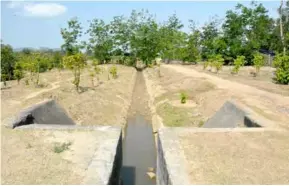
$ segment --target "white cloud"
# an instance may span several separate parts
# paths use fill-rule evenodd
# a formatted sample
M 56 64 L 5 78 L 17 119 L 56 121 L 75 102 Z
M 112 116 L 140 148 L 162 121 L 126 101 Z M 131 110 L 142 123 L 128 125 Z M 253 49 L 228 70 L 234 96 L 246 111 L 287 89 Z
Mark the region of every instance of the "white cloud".
M 60 4 L 56 3 L 39 3 L 25 2 L 25 3 L 22 1 L 11 1 L 7 6 L 8 8 L 15 9 L 21 9 L 22 15 L 26 16 L 43 17 L 54 17 L 62 14 L 66 12 L 67 10 L 68 9 L 64 6 Z
M 60 15 L 66 12 L 66 10 L 67 10 L 65 6 L 55 3 L 39 3 L 35 4 L 28 4 L 23 7 L 24 11 L 25 14 L 30 16 L 45 17 L 52 17 Z

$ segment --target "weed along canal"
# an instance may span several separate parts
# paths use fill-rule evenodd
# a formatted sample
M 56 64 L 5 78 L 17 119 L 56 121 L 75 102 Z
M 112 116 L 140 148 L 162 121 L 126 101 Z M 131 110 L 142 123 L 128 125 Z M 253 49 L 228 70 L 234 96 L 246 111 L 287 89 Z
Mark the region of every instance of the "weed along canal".
M 121 172 L 122 185 L 123 184 L 151 185 L 156 184 L 156 179 L 154 175 L 156 166 L 156 154 L 155 143 L 152 128 L 150 111 L 148 105 L 148 95 L 142 72 L 138 70 L 136 78 L 132 101 L 129 112 L 123 145 L 123 166 Z

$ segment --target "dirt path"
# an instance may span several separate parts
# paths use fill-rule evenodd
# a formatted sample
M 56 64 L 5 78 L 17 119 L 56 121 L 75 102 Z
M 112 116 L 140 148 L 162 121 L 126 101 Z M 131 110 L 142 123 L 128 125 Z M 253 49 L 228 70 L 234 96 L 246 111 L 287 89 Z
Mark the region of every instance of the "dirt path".
M 185 67 L 178 65 L 162 65 L 162 67 L 176 72 L 181 73 L 187 76 L 198 78 L 204 78 L 208 80 L 219 88 L 221 89 L 225 89 L 231 92 L 235 95 L 241 98 L 243 102 L 254 107 L 258 107 L 261 112 L 270 112 L 276 114 L 275 119 L 280 121 L 283 126 L 289 127 L 289 97 L 278 94 L 273 93 L 258 89 L 254 87 L 243 84 L 236 82 L 227 80 L 214 76 L 204 73 L 199 72 L 193 69 L 189 69 Z
M 60 86 L 59 84 L 63 82 L 65 82 L 70 81 L 74 79 L 74 77 L 70 78 L 65 80 L 59 81 L 54 82 L 50 84 L 52 86 L 49 88 L 43 89 L 37 92 L 34 92 L 30 94 L 24 98 L 24 101 L 35 97 L 43 93 L 48 92 L 55 89 L 59 88 Z M 82 77 L 86 75 L 88 74 L 84 74 L 82 75 L 80 76 Z

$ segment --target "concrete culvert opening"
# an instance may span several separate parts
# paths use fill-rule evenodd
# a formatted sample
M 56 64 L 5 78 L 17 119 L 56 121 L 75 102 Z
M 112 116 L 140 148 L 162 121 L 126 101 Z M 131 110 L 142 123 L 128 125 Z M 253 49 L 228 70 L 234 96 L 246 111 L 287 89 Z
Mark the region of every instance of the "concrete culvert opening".
M 250 113 L 246 109 L 241 107 L 235 102 L 231 101 L 227 101 L 203 126 L 205 128 L 226 128 L 247 127 L 262 127 L 262 125 L 261 124 L 256 122 L 250 117 Z
M 75 125 L 74 121 L 70 118 L 63 108 L 57 104 L 55 100 L 49 100 L 37 104 L 23 110 L 13 117 L 8 124 L 11 128 L 13 128 L 25 125 L 36 124 L 49 124 L 54 125 L 52 124 L 63 125 Z

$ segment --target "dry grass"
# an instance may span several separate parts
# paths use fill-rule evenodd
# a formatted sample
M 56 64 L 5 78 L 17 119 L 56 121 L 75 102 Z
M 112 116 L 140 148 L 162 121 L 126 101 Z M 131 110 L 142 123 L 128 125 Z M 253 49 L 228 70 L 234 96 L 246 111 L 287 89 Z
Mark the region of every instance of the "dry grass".
M 231 72 L 233 67 L 231 66 L 224 66 L 222 70 L 217 74 L 209 71 L 209 67 L 208 70 L 203 70 L 203 66 L 201 65 L 191 65 L 186 67 L 190 68 L 195 69 L 195 70 L 213 75 L 229 80 L 238 82 L 244 84 L 256 87 L 256 88 L 270 92 L 280 94 L 285 96 L 289 96 L 289 86 L 287 85 L 280 85 L 273 82 L 272 78 L 274 77 L 273 72 L 274 74 L 275 69 L 270 67 L 262 67 L 258 76 L 254 77 L 249 73 L 254 71 L 254 67 L 242 67 L 237 75 L 232 75 Z
M 155 91 L 154 104 L 156 106 L 157 114 L 162 117 L 164 125 L 173 127 L 184 126 L 198 127 L 202 126 L 207 119 L 219 108 L 220 108 L 225 101 L 231 96 L 216 88 L 216 86 L 203 78 L 195 78 L 191 77 L 178 73 L 166 68 L 161 68 L 161 73 L 163 75 L 159 78 L 157 72 L 153 69 L 147 69 L 145 73 L 147 73 L 150 81 L 154 82 L 153 84 L 157 87 L 161 87 L 160 90 L 165 90 L 157 93 L 158 89 L 151 88 L 152 91 Z M 188 103 L 184 104 L 175 104 L 180 101 L 180 92 L 185 92 L 187 96 Z M 214 101 L 215 97 L 212 98 L 212 94 L 216 94 L 214 96 L 225 97 L 222 99 L 215 100 Z M 207 102 L 215 103 L 209 106 Z
M 46 139 L 53 137 L 52 132 L 38 131 L 29 131 L 13 130 L 2 127 L 2 133 L 1 150 L 2 162 L 1 183 L 4 184 L 74 184 L 80 184 L 82 177 L 82 170 L 78 170 L 77 165 L 74 165 L 72 162 L 65 159 L 59 154 L 53 152 L 54 144 Z M 67 152 L 71 154 L 71 151 Z
M 11 116 L 21 109 L 46 99 L 55 99 L 68 113 L 73 120 L 82 125 L 123 125 L 125 121 L 130 103 L 134 84 L 135 73 L 135 69 L 131 67 L 118 66 L 118 70 L 119 78 L 108 80 L 107 77 L 108 69 L 111 65 L 103 65 L 102 68 L 106 69 L 99 77 L 99 83 L 92 88 L 91 79 L 86 69 L 81 78 L 80 88 L 81 92 L 77 93 L 72 83 L 71 82 L 73 78 L 71 72 L 62 72 L 62 77 L 58 79 L 58 71 L 41 74 L 42 79 L 46 79 L 50 81 L 51 84 L 57 82 L 59 87 L 50 91 L 49 87 L 47 91 L 43 92 L 45 89 L 36 89 L 32 87 L 25 87 L 25 85 L 13 85 L 11 89 L 1 90 L 2 95 L 1 100 L 2 107 L 7 108 L 1 112 L 1 120 L 9 116 Z M 38 91 L 42 91 L 38 95 Z M 34 93 L 34 97 L 30 96 Z M 31 97 L 28 99 L 24 99 L 27 97 Z M 53 77 L 53 72 L 54 74 L 54 80 Z
M 10 88 L 1 90 L 1 128 L 2 142 L 1 146 L 2 162 L 2 184 L 80 184 L 89 162 L 98 145 L 96 137 L 102 136 L 105 140 L 105 133 L 81 133 L 73 134 L 63 131 L 59 132 L 31 131 L 25 130 L 25 131 L 6 129 L 3 125 L 7 118 L 17 113 L 22 109 L 47 99 L 54 99 L 66 110 L 69 115 L 77 124 L 84 125 L 109 125 L 120 126 L 125 124 L 128 110 L 130 105 L 136 70 L 131 67 L 121 66 L 117 65 L 118 71 L 118 78 L 107 80 L 108 68 L 112 65 L 101 65 L 105 72 L 99 76 L 98 84 L 93 87 L 87 68 L 82 74 L 80 86 L 80 93 L 76 93 L 74 85 L 70 82 L 74 79 L 70 71 L 64 71 L 59 74 L 58 70 L 40 74 L 40 82 L 47 85 L 42 88 L 36 88 L 32 85 L 26 86 L 23 80 L 19 86 L 16 81 L 7 82 Z M 70 144 L 69 147 L 64 145 L 64 149 L 60 149 L 61 153 L 55 153 L 55 146 L 58 144 Z
M 187 161 L 188 172 L 190 176 L 191 184 L 289 184 L 289 169 L 288 165 L 289 159 L 289 153 L 288 132 L 219 132 L 215 133 L 211 132 L 207 133 L 201 132 L 202 133 L 194 132 L 179 136 L 181 140 Z

